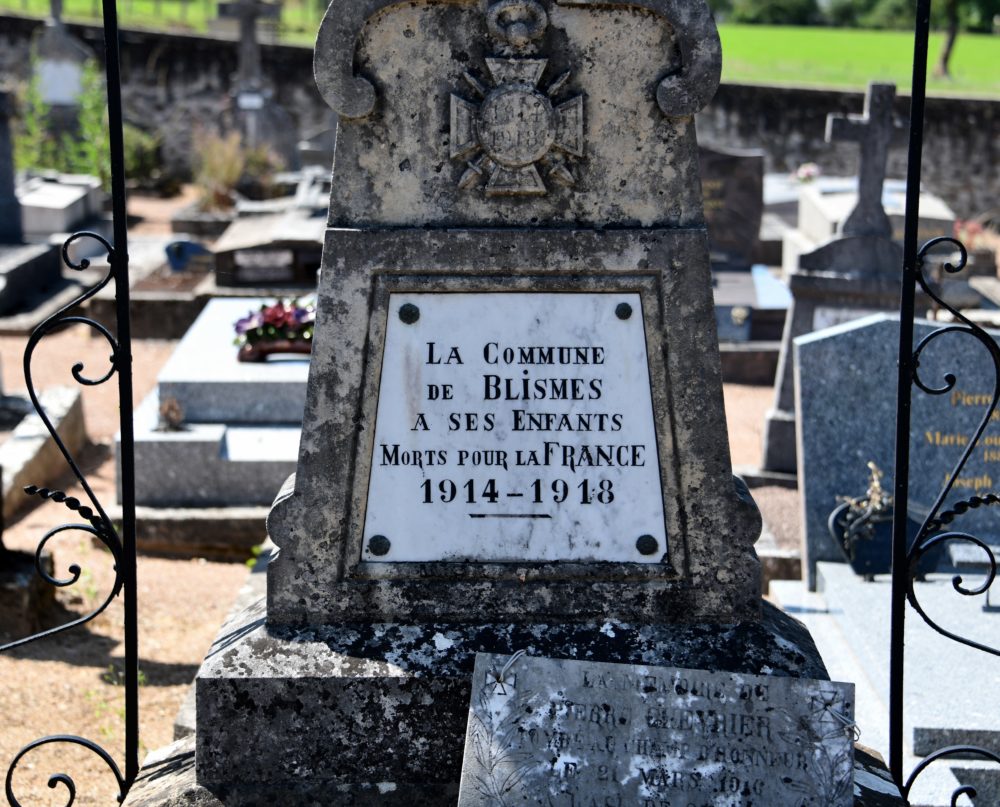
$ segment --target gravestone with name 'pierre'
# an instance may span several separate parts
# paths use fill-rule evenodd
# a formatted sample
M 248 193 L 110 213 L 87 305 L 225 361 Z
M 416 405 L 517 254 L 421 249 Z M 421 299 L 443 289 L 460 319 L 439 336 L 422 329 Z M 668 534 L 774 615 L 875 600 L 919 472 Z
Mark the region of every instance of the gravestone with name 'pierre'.
M 892 225 L 882 205 L 883 187 L 889 148 L 901 144 L 902 127 L 894 118 L 895 85 L 872 83 L 867 90 L 863 115 L 829 116 L 827 122 L 827 141 L 845 140 L 858 143 L 860 151 L 858 192 L 855 206 L 841 227 L 840 234 L 810 252 L 799 257 L 797 269 L 787 276 L 793 300 L 787 314 L 776 376 L 774 405 L 766 414 L 762 470 L 795 474 L 797 467 L 795 436 L 794 369 L 793 339 L 822 326 L 829 325 L 879 310 L 892 310 L 898 307 L 902 252 L 892 237 Z
M 854 804 L 853 771 L 854 686 L 845 684 L 722 672 L 564 660 L 478 655 L 473 676 L 471 712 L 467 730 L 459 807 L 482 807 L 512 803 L 536 805 L 660 805 L 683 804 L 850 807 Z
M 810 586 L 814 585 L 816 562 L 845 560 L 827 531 L 827 517 L 838 503 L 837 496 L 862 497 L 868 484 L 867 462 L 873 462 L 884 472 L 883 489 L 892 492 L 896 403 L 896 368 L 898 345 L 898 317 L 879 314 L 796 338 L 798 429 L 804 534 Z M 928 395 L 914 388 L 911 409 L 910 462 L 910 513 L 919 524 L 943 489 L 947 477 L 969 443 L 992 398 L 994 371 L 986 349 L 975 338 L 952 332 L 935 338 L 920 357 L 919 378 L 930 387 L 947 388 L 946 374 L 955 374 L 955 386 L 940 395 Z M 995 413 L 945 503 L 946 510 L 959 501 L 1000 489 L 1000 416 Z M 995 505 L 973 509 L 955 520 L 954 527 L 982 538 L 992 545 L 1000 545 L 1000 528 Z M 918 320 L 915 326 L 915 344 L 940 326 Z M 846 406 L 849 401 L 864 401 L 863 408 Z
M 322 95 L 341 117 L 298 467 L 271 509 L 267 529 L 279 551 L 268 567 L 267 596 L 226 625 L 197 678 L 196 774 L 189 803 L 216 804 L 205 792 L 278 804 L 454 804 L 459 792 L 463 747 L 476 653 L 496 653 L 785 677 L 826 678 L 809 638 L 794 621 L 761 602 L 755 551 L 761 518 L 747 491 L 733 479 L 728 452 L 693 117 L 717 89 L 721 66 L 718 33 L 707 5 L 578 0 L 404 3 L 333 0 L 319 33 L 314 67 Z

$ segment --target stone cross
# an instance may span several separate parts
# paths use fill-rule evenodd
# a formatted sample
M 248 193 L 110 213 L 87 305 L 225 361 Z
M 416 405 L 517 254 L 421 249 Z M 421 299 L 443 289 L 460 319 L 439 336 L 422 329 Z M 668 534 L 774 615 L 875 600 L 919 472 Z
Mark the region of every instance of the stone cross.
M 260 45 L 257 38 L 257 21 L 261 18 L 277 18 L 280 14 L 280 6 L 264 0 L 236 0 L 220 6 L 220 12 L 227 16 L 238 19 L 240 28 L 239 63 L 237 78 L 240 90 L 259 90 L 263 81 Z
M 22 230 L 20 205 L 15 193 L 15 171 L 11 133 L 9 124 L 11 97 L 8 93 L 0 92 L 0 244 L 20 244 L 23 236 Z
M 905 129 L 894 121 L 892 107 L 895 94 L 895 84 L 871 83 L 866 94 L 863 115 L 829 115 L 827 119 L 826 142 L 850 141 L 859 143 L 861 152 L 858 176 L 858 202 L 842 227 L 842 235 L 876 235 L 891 237 L 892 227 L 882 205 L 882 194 L 889 149 L 895 145 L 902 145 Z

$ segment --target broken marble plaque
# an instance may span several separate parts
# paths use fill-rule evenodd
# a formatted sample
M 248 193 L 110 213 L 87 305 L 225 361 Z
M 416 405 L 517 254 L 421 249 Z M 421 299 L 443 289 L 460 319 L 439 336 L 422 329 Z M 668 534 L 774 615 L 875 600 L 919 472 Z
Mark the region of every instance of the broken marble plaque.
M 371 562 L 484 561 L 501 562 L 564 561 L 667 562 L 667 538 L 641 299 L 637 293 L 392 293 L 380 381 L 368 501 L 364 530 L 362 559 Z
M 639 807 L 850 807 L 853 803 L 853 684 L 807 679 L 538 658 L 477 654 L 464 753 L 459 807 L 520 804 L 565 807 L 632 805 Z

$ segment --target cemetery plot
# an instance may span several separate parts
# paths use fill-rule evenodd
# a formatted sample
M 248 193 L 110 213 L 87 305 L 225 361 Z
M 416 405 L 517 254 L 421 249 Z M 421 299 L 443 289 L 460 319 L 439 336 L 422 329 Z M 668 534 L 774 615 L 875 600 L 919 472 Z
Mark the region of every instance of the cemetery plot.
M 850 807 L 853 803 L 853 684 L 683 669 L 477 654 L 465 748 L 459 807 L 516 803 L 546 805 L 641 805 L 645 807 Z
M 468 559 L 510 561 L 592 560 L 661 562 L 667 543 L 641 301 L 639 294 L 495 294 L 392 294 L 390 298 L 368 501 L 396 501 L 395 508 L 370 507 L 366 518 L 363 557 L 367 560 L 416 561 Z

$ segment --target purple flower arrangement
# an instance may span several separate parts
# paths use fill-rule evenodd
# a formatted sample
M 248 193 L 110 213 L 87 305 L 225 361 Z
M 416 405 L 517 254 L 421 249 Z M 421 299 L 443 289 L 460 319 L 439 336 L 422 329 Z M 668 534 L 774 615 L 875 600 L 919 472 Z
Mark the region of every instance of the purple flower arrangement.
M 243 361 L 263 361 L 270 353 L 310 353 L 315 324 L 315 300 L 309 299 L 304 301 L 280 299 L 269 305 L 262 305 L 259 310 L 250 312 L 234 324 L 236 338 L 234 343 L 240 348 L 239 359 Z

